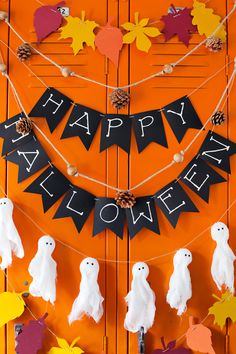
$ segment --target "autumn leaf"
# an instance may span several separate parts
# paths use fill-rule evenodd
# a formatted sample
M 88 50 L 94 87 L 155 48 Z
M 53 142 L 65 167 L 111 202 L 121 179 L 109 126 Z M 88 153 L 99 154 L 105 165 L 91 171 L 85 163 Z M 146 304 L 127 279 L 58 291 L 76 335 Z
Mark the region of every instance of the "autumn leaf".
M 209 314 L 215 316 L 214 323 L 218 325 L 222 328 L 224 327 L 227 318 L 231 319 L 233 323 L 236 322 L 236 298 L 233 294 L 228 291 L 221 295 L 223 296 L 220 298 L 215 295 L 212 296 L 218 300 L 218 301 L 214 303 L 212 307 L 210 307 L 209 312 Z
M 179 40 L 183 42 L 186 46 L 188 46 L 190 38 L 190 33 L 196 31 L 197 27 L 192 24 L 191 8 L 186 8 L 177 11 L 173 4 L 171 7 L 173 13 L 169 13 L 168 15 L 162 16 L 161 20 L 164 22 L 165 26 L 162 32 L 164 33 L 166 42 L 168 40 L 175 35 L 178 35 Z
M 65 18 L 67 22 L 67 24 L 59 29 L 61 31 L 61 35 L 59 39 L 73 38 L 72 39 L 72 44 L 71 46 L 75 56 L 79 51 L 83 49 L 84 43 L 89 46 L 91 46 L 94 50 L 95 48 L 95 43 L 94 45 L 95 37 L 94 30 L 98 25 L 95 21 L 85 20 L 85 11 L 81 11 L 81 18 L 69 16 Z
M 216 30 L 219 25 L 221 21 L 221 17 L 219 15 L 213 14 L 214 10 L 210 8 L 206 8 L 206 4 L 195 0 L 193 6 L 193 11 L 192 9 L 191 14 L 193 17 L 193 25 L 197 25 L 199 34 L 203 35 L 205 33 L 206 37 L 210 37 L 215 30 Z M 222 26 L 219 30 L 215 35 L 216 36 L 220 38 L 223 42 L 226 42 L 226 33 L 225 26 Z
M 75 338 L 70 346 L 67 341 L 65 339 L 57 337 L 57 342 L 59 346 L 60 347 L 52 347 L 48 353 L 49 354 L 65 354 L 69 353 L 74 354 L 81 354 L 85 352 L 79 347 L 75 346 L 75 344 L 79 341 L 80 337 Z
M 147 37 L 156 37 L 162 33 L 157 28 L 153 27 L 148 27 L 149 18 L 144 18 L 139 21 L 139 14 L 137 11 L 135 14 L 135 23 L 128 22 L 122 25 L 123 28 L 129 32 L 124 35 L 123 38 L 123 43 L 128 44 L 132 43 L 135 41 L 136 42 L 136 46 L 139 50 L 143 51 L 148 52 L 151 46 L 151 42 L 149 38 Z
M 22 297 L 22 294 L 18 293 L 10 292 L 4 292 L 0 294 L 0 328 L 4 325 L 8 323 L 8 322 L 17 318 L 21 316 L 24 311 L 25 307 L 25 303 Z

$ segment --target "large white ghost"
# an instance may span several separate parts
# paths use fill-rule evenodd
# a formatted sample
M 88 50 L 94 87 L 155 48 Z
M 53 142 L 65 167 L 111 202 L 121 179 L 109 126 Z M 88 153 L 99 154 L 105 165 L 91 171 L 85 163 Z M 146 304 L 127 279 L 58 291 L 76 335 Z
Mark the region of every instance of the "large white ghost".
M 7 198 L 1 198 L 0 201 L 0 254 L 2 261 L 0 266 L 2 270 L 6 269 L 10 265 L 12 264 L 12 252 L 19 258 L 24 258 L 24 250 L 22 244 L 21 239 L 15 226 L 13 219 L 13 204 L 11 200 Z
M 42 297 L 46 301 L 50 301 L 53 305 L 56 299 L 56 290 L 57 264 L 51 256 L 55 248 L 55 240 L 47 234 L 39 239 L 38 244 L 38 249 L 36 254 L 30 263 L 28 270 L 33 279 L 32 283 L 30 284 L 29 291 L 32 296 L 38 297 Z
M 217 286 L 219 290 L 222 290 L 222 286 L 224 285 L 228 288 L 230 292 L 234 293 L 234 262 L 236 258 L 232 250 L 228 244 L 229 232 L 228 228 L 225 224 L 221 222 L 216 222 L 211 228 L 211 235 L 213 240 L 217 243 L 213 256 L 212 264 L 211 268 L 211 272 L 213 279 Z
M 98 323 L 101 318 L 103 314 L 103 300 L 98 283 L 99 264 L 96 259 L 88 257 L 83 260 L 80 265 L 81 278 L 80 287 L 80 291 L 78 295 L 73 304 L 72 309 L 68 317 L 69 324 L 72 324 L 74 321 L 79 320 L 85 315 L 94 319 L 94 321 Z
M 149 270 L 148 265 L 142 262 L 139 262 L 133 265 L 132 272 L 133 277 L 131 285 L 131 289 L 125 299 L 128 306 L 128 310 L 125 319 L 124 325 L 125 329 L 131 332 L 135 333 L 139 331 L 143 326 L 145 334 L 152 326 L 154 321 L 156 308 L 155 305 L 155 295 L 148 282 L 147 283 L 147 278 L 149 274 Z
M 177 310 L 177 315 L 181 316 L 185 312 L 187 308 L 187 302 L 192 296 L 192 289 L 191 278 L 188 266 L 192 261 L 192 256 L 191 252 L 187 249 L 183 248 L 178 250 L 173 258 L 174 270 L 171 276 L 169 283 L 169 288 L 166 299 L 167 303 L 173 308 Z

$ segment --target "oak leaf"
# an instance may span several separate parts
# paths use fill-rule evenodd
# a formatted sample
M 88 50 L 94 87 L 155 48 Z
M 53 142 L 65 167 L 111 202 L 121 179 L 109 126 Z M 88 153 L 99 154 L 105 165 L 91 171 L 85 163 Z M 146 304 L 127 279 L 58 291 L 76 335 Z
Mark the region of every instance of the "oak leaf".
M 75 354 L 81 354 L 85 352 L 79 347 L 74 345 L 79 341 L 80 337 L 75 338 L 70 346 L 67 341 L 65 339 L 57 337 L 57 342 L 59 347 L 53 347 L 49 350 L 48 354 L 68 354 L 66 353 Z

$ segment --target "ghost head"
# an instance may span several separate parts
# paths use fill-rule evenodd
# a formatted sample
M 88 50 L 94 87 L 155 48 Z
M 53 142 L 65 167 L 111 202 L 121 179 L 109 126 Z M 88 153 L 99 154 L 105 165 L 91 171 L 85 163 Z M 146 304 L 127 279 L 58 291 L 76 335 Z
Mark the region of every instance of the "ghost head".
M 57 274 L 56 270 L 57 266 L 56 263 L 52 257 L 52 254 L 55 248 L 55 240 L 47 234 L 39 239 L 38 244 L 38 249 L 36 254 L 32 260 L 29 266 L 29 272 L 33 279 L 32 283 L 30 285 L 29 290 L 32 296 L 41 297 L 46 301 L 49 301 L 53 304 L 56 298 L 56 278 Z
M 74 321 L 79 320 L 85 315 L 93 318 L 95 322 L 99 322 L 103 314 L 103 298 L 100 292 L 99 286 L 97 281 L 99 270 L 99 264 L 96 259 L 88 257 L 83 260 L 80 265 L 81 278 L 80 287 L 80 291 L 78 295 L 73 304 L 71 312 L 68 317 L 69 324 L 72 324 Z
M 174 267 L 187 267 L 192 261 L 192 255 L 190 251 L 188 249 L 182 248 L 183 249 L 179 249 L 175 254 L 173 261 Z
M 229 237 L 229 232 L 228 228 L 225 224 L 221 222 L 216 222 L 211 228 L 211 235 L 212 239 L 218 243 L 224 243 L 228 241 Z
M 20 237 L 16 228 L 12 217 L 13 211 L 13 204 L 11 200 L 7 198 L 1 198 L 0 201 L 0 255 L 2 258 L 1 269 L 6 269 L 12 262 L 12 252 L 19 258 L 24 258 L 24 251 Z
M 151 326 L 152 327 L 154 321 L 156 308 L 155 305 L 155 295 L 148 282 L 147 283 L 147 278 L 149 274 L 149 270 L 148 265 L 142 262 L 139 262 L 133 265 L 132 272 L 133 278 L 131 286 L 131 290 L 128 294 L 125 299 L 128 307 L 128 310 L 125 318 L 124 327 L 129 331 L 135 333 L 139 331 L 143 326 L 145 334 Z

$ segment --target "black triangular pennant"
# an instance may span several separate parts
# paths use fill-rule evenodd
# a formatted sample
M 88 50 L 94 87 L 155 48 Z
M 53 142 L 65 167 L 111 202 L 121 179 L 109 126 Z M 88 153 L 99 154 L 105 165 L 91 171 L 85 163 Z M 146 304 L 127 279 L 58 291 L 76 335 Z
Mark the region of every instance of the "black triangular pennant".
M 199 151 L 199 155 L 200 155 L 202 159 L 210 163 L 228 173 L 232 172 L 230 171 L 230 156 L 236 153 L 236 144 L 220 135 L 215 133 L 216 132 L 209 131 Z
M 19 183 L 26 179 L 44 167 L 48 164 L 50 160 L 48 156 L 41 145 L 38 140 L 34 139 L 27 143 L 20 147 L 19 147 L 5 158 L 6 160 L 18 165 L 19 166 L 18 179 L 18 183 Z
M 189 128 L 200 129 L 202 128 L 202 124 L 190 100 L 187 96 L 185 96 L 167 105 L 163 108 L 163 112 L 169 124 L 179 143 L 181 142 L 186 132 Z
M 88 192 L 80 188 L 73 186 L 73 188 L 66 194 L 55 215 L 53 219 L 58 219 L 62 218 L 71 217 L 79 233 L 82 229 L 88 217 L 94 206 L 95 202 L 95 197 Z
M 97 111 L 87 107 L 79 104 L 75 104 L 71 113 L 68 121 L 62 135 L 61 139 L 77 136 L 80 138 L 87 150 L 89 149 L 97 130 L 99 124 L 101 120 L 104 115 Z
M 23 135 L 16 132 L 16 124 L 19 120 L 21 118 L 25 117 L 24 113 L 20 113 L 0 124 L 0 135 L 4 140 L 2 150 L 2 157 L 15 149 L 19 146 L 21 146 L 33 139 L 34 135 L 32 132 Z
M 159 109 L 145 112 L 136 114 L 131 116 L 135 133 L 136 140 L 138 148 L 139 153 L 143 151 L 152 141 L 163 146 L 168 147 L 167 141 L 161 113 Z
M 45 213 L 53 204 L 55 204 L 59 198 L 63 196 L 71 187 L 70 182 L 56 167 L 52 165 L 45 170 L 37 179 L 33 181 L 33 183 L 26 188 L 25 192 L 39 194 L 42 196 L 43 208 Z
M 123 239 L 123 233 L 125 218 L 125 214 L 124 210 L 119 207 L 115 202 L 113 198 L 100 198 L 96 200 L 95 205 L 94 223 L 93 230 L 93 237 L 106 229 L 109 229 L 116 234 L 119 238 Z
M 30 117 L 45 117 L 51 133 L 52 133 L 65 115 L 69 109 L 71 107 L 72 103 L 71 99 L 52 87 L 46 89 L 46 90 L 40 98 L 29 114 Z
M 199 212 L 199 211 L 194 204 L 187 194 L 178 182 L 175 180 L 170 183 L 164 187 L 155 194 L 155 201 L 166 217 L 174 228 L 176 227 L 179 217 L 182 212 Z
M 101 140 L 100 145 L 100 151 L 103 151 L 113 145 L 117 145 L 129 154 L 130 149 L 131 133 L 131 126 L 132 122 L 128 115 L 124 115 L 114 114 L 110 114 L 105 116 L 102 120 Z
M 153 196 L 147 196 L 136 198 L 136 202 L 133 207 L 125 209 L 126 210 L 126 214 L 128 225 L 129 233 L 131 240 L 142 228 L 146 228 L 158 234 L 160 234 L 159 226 L 157 216 L 155 204 Z
M 225 182 L 226 180 L 205 162 L 199 157 L 195 157 L 180 174 L 181 181 L 185 184 L 205 201 L 208 202 L 209 198 L 210 186 L 214 184 Z

